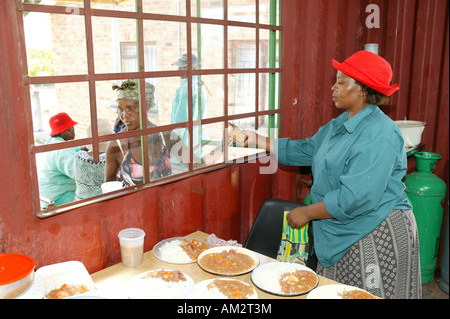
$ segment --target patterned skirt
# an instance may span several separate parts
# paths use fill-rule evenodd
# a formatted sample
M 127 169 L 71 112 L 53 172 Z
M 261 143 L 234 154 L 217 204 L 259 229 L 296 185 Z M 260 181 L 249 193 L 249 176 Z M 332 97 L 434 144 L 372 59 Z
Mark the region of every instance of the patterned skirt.
M 377 296 L 388 299 L 422 299 L 422 293 L 417 225 L 412 210 L 393 210 L 388 218 L 384 221 L 371 233 L 353 245 L 342 258 L 342 259 L 332 266 L 325 268 L 318 261 L 316 273 L 320 275 L 341 283 L 361 288 Z

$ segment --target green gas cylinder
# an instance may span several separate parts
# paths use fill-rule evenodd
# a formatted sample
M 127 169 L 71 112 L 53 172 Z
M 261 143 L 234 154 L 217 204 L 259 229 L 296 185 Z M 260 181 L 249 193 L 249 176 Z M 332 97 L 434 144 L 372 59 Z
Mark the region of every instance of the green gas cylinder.
M 312 204 L 311 195 L 309 194 L 307 194 L 304 199 L 303 202 L 304 205 L 308 205 Z
M 416 171 L 405 176 L 404 181 L 406 187 L 405 191 L 412 206 L 418 229 L 421 270 L 422 284 L 433 281 L 435 272 L 444 208 L 444 202 L 446 194 L 446 183 L 433 173 L 436 163 L 441 157 L 439 154 L 430 152 L 419 152 L 414 154 L 416 161 Z

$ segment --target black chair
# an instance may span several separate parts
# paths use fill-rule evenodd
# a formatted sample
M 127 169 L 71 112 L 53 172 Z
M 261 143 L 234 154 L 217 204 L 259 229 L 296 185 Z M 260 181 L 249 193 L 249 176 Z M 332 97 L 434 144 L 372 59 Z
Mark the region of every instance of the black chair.
M 283 221 L 284 211 L 289 211 L 304 204 L 290 201 L 272 198 L 265 201 L 261 206 L 256 217 L 246 241 L 244 247 L 269 257 L 276 259 L 281 241 Z M 317 261 L 314 254 L 314 258 L 309 257 L 307 264 L 308 267 L 315 269 Z M 312 244 L 312 226 L 310 223 L 309 232 L 310 244 Z
M 291 210 L 304 204 L 273 198 L 264 201 L 259 210 L 251 229 L 244 246 L 249 249 L 257 252 L 272 258 L 276 258 L 281 241 L 283 221 L 284 211 L 287 210 Z

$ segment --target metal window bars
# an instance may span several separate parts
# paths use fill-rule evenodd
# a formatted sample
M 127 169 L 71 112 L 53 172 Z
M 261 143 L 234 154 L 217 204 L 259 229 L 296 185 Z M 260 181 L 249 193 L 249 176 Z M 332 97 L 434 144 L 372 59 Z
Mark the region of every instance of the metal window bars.
M 23 27 L 19 31 L 23 49 L 20 54 L 25 66 L 27 59 L 23 26 L 23 14 L 29 12 L 84 16 L 85 25 L 84 29 L 86 42 L 87 74 L 79 74 L 44 76 L 29 76 L 26 67 L 23 75 L 25 88 L 31 85 L 82 82 L 88 83 L 92 137 L 44 145 L 30 145 L 30 151 L 33 159 L 38 154 L 58 149 L 93 144 L 94 161 L 99 161 L 99 143 L 116 139 L 114 135 L 99 136 L 97 131 L 96 81 L 139 79 L 141 100 L 140 101 L 141 129 L 122 133 L 123 139 L 140 135 L 142 143 L 142 154 L 148 153 L 147 135 L 180 128 L 188 128 L 192 133 L 194 125 L 204 125 L 218 123 L 224 125 L 224 142 L 228 139 L 226 133 L 229 121 L 250 118 L 255 118 L 255 129 L 258 129 L 258 117 L 269 116 L 269 128 L 275 128 L 276 124 L 275 116 L 280 116 L 281 110 L 277 97 L 276 77 L 282 73 L 281 62 L 276 66 L 276 56 L 281 57 L 281 52 L 276 52 L 277 32 L 281 42 L 283 27 L 277 24 L 277 10 L 281 16 L 281 0 L 270 0 L 270 24 L 259 23 L 260 1 L 255 0 L 256 22 L 228 21 L 228 3 L 233 0 L 223 0 L 223 19 L 201 18 L 201 0 L 179 0 L 185 1 L 186 15 L 174 15 L 143 12 L 143 0 L 135 0 L 135 12 L 92 8 L 90 3 L 110 3 L 119 4 L 128 0 L 67 0 L 68 5 L 48 5 L 38 4 L 39 1 L 29 1 L 17 2 L 17 15 L 19 26 Z M 192 76 L 217 75 L 224 75 L 224 96 L 223 115 L 198 121 L 193 121 L 192 100 L 192 89 L 188 90 L 188 113 L 189 121 L 182 123 L 163 125 L 150 128 L 146 127 L 145 91 L 145 78 L 172 77 L 186 75 L 188 80 L 188 88 L 192 88 Z M 92 17 L 123 18 L 134 19 L 136 23 L 138 58 L 138 72 L 118 73 L 96 73 L 94 62 L 94 49 L 92 23 Z M 144 21 L 167 21 L 185 23 L 186 29 L 188 64 L 187 70 L 145 71 L 144 46 Z M 192 27 L 197 26 L 197 45 L 198 59 L 201 64 L 201 27 L 204 24 L 224 26 L 223 45 L 223 69 L 192 69 Z M 255 30 L 256 55 L 254 68 L 232 68 L 228 66 L 229 53 L 228 27 L 240 27 Z M 228 77 L 232 74 L 243 74 L 250 73 L 255 74 L 255 111 L 242 114 L 228 114 Z M 183 174 L 169 177 L 150 182 L 149 171 L 145 170 L 144 183 L 141 187 L 153 186 L 222 167 L 227 164 L 228 148 L 224 147 L 225 163 L 218 164 L 195 170 L 193 164 L 193 148 L 189 147 L 189 171 Z M 82 205 L 107 198 L 112 195 L 104 195 L 99 198 L 89 199 L 54 207 L 50 210 L 44 211 L 37 209 L 37 216 L 42 218 L 67 211 Z M 269 68 L 259 67 L 260 56 L 260 30 L 269 30 Z M 269 106 L 267 110 L 260 110 L 259 106 L 260 74 L 267 74 L 269 78 L 268 101 Z M 38 191 L 38 183 L 35 163 L 33 163 L 33 188 Z M 191 13 L 191 4 L 196 1 L 197 12 L 194 17 Z M 39 193 L 35 191 L 35 207 L 39 207 Z M 143 156 L 143 166 L 148 168 L 148 156 Z M 31 112 L 31 100 L 28 105 L 24 105 L 24 111 Z M 71 6 L 70 3 L 83 2 L 83 7 Z M 137 188 L 125 190 L 122 194 L 127 194 Z M 193 134 L 190 134 L 190 141 L 189 145 L 193 145 Z M 29 132 L 33 131 L 32 122 L 29 123 Z

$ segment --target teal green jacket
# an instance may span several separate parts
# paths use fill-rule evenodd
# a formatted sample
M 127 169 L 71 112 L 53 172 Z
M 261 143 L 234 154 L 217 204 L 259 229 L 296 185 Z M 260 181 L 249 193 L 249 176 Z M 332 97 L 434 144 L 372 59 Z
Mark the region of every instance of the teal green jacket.
M 56 205 L 59 205 L 74 201 L 75 197 L 76 184 L 74 178 L 74 160 L 76 152 L 82 148 L 80 147 L 74 147 L 48 152 L 40 155 L 41 160 L 38 164 L 38 179 L 40 196 L 54 201 Z M 60 137 L 51 137 L 45 142 L 48 144 L 65 141 Z M 41 208 L 45 208 L 48 204 L 41 201 Z
M 407 170 L 407 161 L 403 138 L 396 124 L 375 105 L 369 105 L 349 120 L 347 111 L 324 126 L 313 136 L 304 140 L 294 140 L 283 138 L 275 141 L 275 150 L 278 161 L 284 165 L 311 166 L 314 181 L 311 190 L 311 199 L 313 203 L 323 201 L 328 213 L 335 218 L 313 221 L 314 249 L 319 261 L 323 267 L 329 267 L 339 261 L 351 246 L 370 233 L 385 220 L 393 209 L 410 209 L 411 207 L 404 191 L 405 186 L 402 180 Z
M 180 123 L 188 121 L 188 80 L 186 79 L 181 82 L 180 86 L 177 90 L 172 106 L 171 123 Z M 198 83 L 199 81 L 198 76 L 193 76 L 192 79 L 193 121 L 197 121 L 205 118 L 207 109 L 207 95 L 203 86 Z M 202 126 L 195 123 L 193 130 L 193 137 L 194 153 L 199 157 L 201 157 Z M 181 139 L 184 145 L 189 146 L 189 133 L 188 128 L 174 129 L 174 131 Z M 199 88 L 201 93 L 199 96 Z

